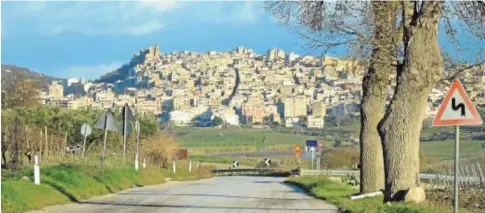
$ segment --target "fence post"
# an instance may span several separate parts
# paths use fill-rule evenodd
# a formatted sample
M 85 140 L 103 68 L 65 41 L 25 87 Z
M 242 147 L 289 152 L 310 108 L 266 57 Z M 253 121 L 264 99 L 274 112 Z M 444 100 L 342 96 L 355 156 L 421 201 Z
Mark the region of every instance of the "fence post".
M 474 165 L 472 163 L 471 167 L 471 171 L 473 176 L 473 181 L 474 185 L 477 184 L 477 178 L 478 180 L 477 175 Z
M 461 167 L 459 173 L 460 174 L 462 175 L 459 175 L 460 177 L 461 186 L 463 187 L 466 186 L 466 183 L 463 177 L 465 176 L 464 169 L 464 167 Z
M 480 175 L 480 185 L 485 185 L 485 183 L 483 175 L 480 164 L 481 163 L 477 162 L 478 168 Z
M 38 158 L 37 154 L 35 155 L 34 156 L 34 181 L 35 185 L 39 185 L 40 183 L 40 169 L 38 163 Z

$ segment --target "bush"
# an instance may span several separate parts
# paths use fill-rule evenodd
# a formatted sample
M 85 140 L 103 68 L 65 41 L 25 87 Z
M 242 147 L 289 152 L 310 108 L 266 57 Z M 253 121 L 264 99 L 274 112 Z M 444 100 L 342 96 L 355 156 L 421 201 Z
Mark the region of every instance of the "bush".
M 355 168 L 355 167 L 360 161 L 359 156 L 360 158 L 360 153 L 359 149 L 351 148 L 340 148 L 329 151 L 328 153 L 323 153 L 323 165 L 330 169 L 345 168 Z
M 169 160 L 173 157 L 174 152 L 179 148 L 177 144 L 176 138 L 172 135 L 168 133 L 158 133 L 158 135 L 144 141 L 141 146 L 142 151 L 147 157 L 148 162 L 158 166 L 162 168 L 167 168 L 167 164 Z
M 218 126 L 222 124 L 223 123 L 223 119 L 221 117 L 215 116 L 213 120 L 212 121 L 212 126 Z

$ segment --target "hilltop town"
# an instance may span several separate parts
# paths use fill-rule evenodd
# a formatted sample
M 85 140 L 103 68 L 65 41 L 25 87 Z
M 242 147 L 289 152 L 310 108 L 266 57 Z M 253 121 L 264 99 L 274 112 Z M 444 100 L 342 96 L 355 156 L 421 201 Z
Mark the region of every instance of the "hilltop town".
M 242 125 L 272 125 L 277 124 L 290 128 L 298 124 L 308 128 L 323 129 L 325 116 L 358 115 L 362 89 L 361 82 L 366 69 L 365 63 L 354 60 L 341 59 L 328 56 L 320 57 L 298 55 L 292 52 L 287 53 L 280 49 L 269 49 L 267 54 L 259 55 L 249 48 L 238 47 L 229 52 L 210 51 L 206 53 L 184 52 L 161 53 L 156 45 L 134 54 L 130 62 L 117 70 L 117 77 L 110 82 L 90 82 L 80 79 L 68 79 L 64 82 L 55 81 L 49 86 L 48 91 L 43 91 L 40 100 L 43 104 L 74 109 L 90 107 L 94 109 L 121 107 L 126 103 L 135 111 L 144 114 L 153 114 L 162 122 L 170 122 L 178 126 L 194 125 L 199 126 L 208 126 L 215 117 L 221 118 L 224 124 L 237 126 Z M 481 68 L 462 73 L 461 79 L 467 89 L 472 100 L 477 104 L 485 104 L 485 69 Z M 429 106 L 425 116 L 433 116 L 448 87 L 441 85 L 433 90 L 428 99 Z M 389 80 L 388 93 L 390 98 L 394 90 L 395 73 Z

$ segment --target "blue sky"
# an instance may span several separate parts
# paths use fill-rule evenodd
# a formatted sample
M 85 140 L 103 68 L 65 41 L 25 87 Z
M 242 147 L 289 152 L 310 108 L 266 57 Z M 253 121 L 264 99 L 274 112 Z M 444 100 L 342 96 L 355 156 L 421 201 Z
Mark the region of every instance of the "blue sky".
M 33 70 L 60 77 L 80 77 L 92 79 L 112 70 L 129 61 L 133 53 L 158 43 L 162 52 L 181 51 L 186 50 L 204 52 L 211 50 L 226 51 L 240 45 L 254 49 L 258 53 L 263 53 L 274 46 L 303 55 L 320 53 L 316 51 L 310 51 L 303 48 L 304 42 L 283 26 L 278 25 L 277 21 L 264 11 L 262 2 L 123 2 L 2 2 L 2 36 L 1 40 L 2 64 L 16 64 Z M 485 46 L 485 41 L 471 41 L 462 35 L 459 40 L 468 44 L 464 46 L 474 49 Z M 443 38 L 442 47 L 453 50 L 452 46 Z M 331 55 L 344 55 L 343 50 L 335 50 Z

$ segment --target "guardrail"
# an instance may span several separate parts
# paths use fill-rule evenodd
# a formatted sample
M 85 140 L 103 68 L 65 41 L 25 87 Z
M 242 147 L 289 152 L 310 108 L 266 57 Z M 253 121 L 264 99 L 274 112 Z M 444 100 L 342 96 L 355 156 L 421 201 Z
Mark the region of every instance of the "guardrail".
M 301 172 L 301 176 L 316 176 L 320 175 L 337 176 L 355 175 L 357 176 L 361 175 L 359 170 L 314 170 L 302 169 Z M 423 180 L 434 180 L 438 179 L 443 180 L 454 180 L 454 176 L 447 176 L 438 174 L 420 173 L 420 179 Z M 471 177 L 459 176 L 458 179 L 460 181 L 481 181 L 481 178 L 475 177 Z
M 217 176 L 286 176 L 290 175 L 290 171 L 268 168 L 254 168 L 252 169 L 222 169 L 212 170 L 212 173 Z
M 212 170 L 212 174 L 213 173 L 218 176 L 240 175 L 253 175 L 270 174 L 274 170 L 272 169 L 220 169 L 216 170 Z
M 212 170 L 212 173 L 217 176 L 287 176 L 297 171 L 292 171 L 276 169 L 272 168 L 251 168 L 249 169 L 222 169 Z M 334 176 L 339 176 L 354 175 L 358 177 L 360 174 L 360 170 L 318 170 L 300 169 L 300 176 L 317 176 L 321 175 Z M 450 181 L 454 180 L 454 176 L 436 174 L 420 173 L 420 180 L 446 180 Z M 485 182 L 484 178 L 459 176 L 457 181 L 464 182 Z

